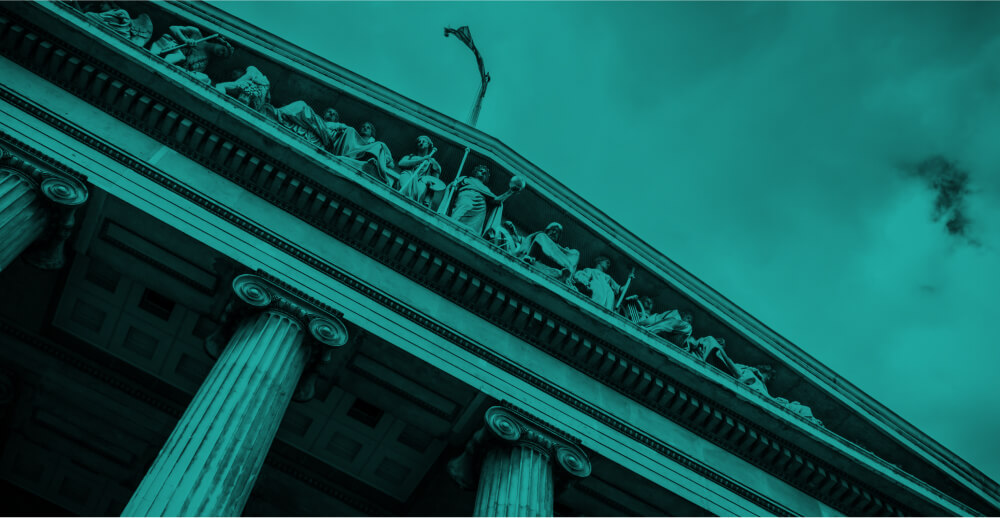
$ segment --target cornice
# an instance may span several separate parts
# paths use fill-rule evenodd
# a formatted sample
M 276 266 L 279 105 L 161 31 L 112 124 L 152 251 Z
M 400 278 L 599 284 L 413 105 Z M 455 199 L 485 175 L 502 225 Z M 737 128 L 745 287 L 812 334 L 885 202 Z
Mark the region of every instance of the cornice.
M 200 163 L 390 267 L 612 387 L 821 500 L 852 514 L 878 508 L 880 498 L 845 481 L 852 478 L 833 469 L 822 469 L 824 463 L 793 446 L 789 446 L 731 411 L 612 346 L 575 329 L 573 325 L 523 300 L 516 299 L 491 286 L 492 281 L 470 268 L 303 176 L 268 163 L 267 156 L 167 100 L 128 84 L 130 80 L 102 67 L 100 63 L 87 63 L 59 40 L 40 32 L 26 32 L 21 22 L 23 37 L 15 38 L 3 33 L 4 51 L 9 57 Z M 93 148 L 139 172 L 228 221 L 249 228 L 252 224 L 92 137 L 5 90 L 5 98 Z M 257 227 L 252 233 L 314 267 L 337 278 L 323 261 Z M 47 55 L 65 54 L 61 60 L 71 71 L 55 66 L 36 55 L 46 42 L 50 45 Z M 859 508 L 837 500 L 850 493 L 860 495 L 851 499 Z M 26 34 L 35 34 L 33 42 Z

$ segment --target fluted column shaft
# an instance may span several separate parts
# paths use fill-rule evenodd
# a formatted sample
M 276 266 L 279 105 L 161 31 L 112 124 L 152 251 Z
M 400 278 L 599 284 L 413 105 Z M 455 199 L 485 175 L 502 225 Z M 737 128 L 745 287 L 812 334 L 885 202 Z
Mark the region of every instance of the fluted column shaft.
M 495 447 L 486 452 L 483 461 L 473 516 L 486 517 L 522 516 L 541 517 L 553 515 L 554 492 L 551 461 L 549 455 L 535 448 L 520 444 L 505 447 Z
M 242 512 L 300 378 L 311 360 L 322 346 L 337 347 L 347 342 L 347 329 L 339 319 L 272 282 L 255 275 L 241 275 L 232 282 L 237 298 L 251 307 L 249 316 L 230 320 L 236 324 L 231 338 L 123 512 L 123 516 L 238 516 Z
M 301 324 L 288 315 L 275 311 L 265 311 L 240 326 L 205 380 L 122 514 L 132 516 L 237 516 L 241 513 L 299 379 L 306 365 L 309 349 L 303 342 L 305 334 Z
M 49 215 L 43 204 L 43 199 L 37 186 L 25 177 L 10 170 L 4 171 L 0 170 L 0 272 L 5 268 L 43 234 L 48 224 Z

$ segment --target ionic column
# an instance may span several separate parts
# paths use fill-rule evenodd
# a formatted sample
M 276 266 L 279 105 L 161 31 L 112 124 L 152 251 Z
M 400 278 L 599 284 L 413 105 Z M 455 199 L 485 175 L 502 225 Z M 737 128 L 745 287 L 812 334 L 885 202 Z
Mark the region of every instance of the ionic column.
M 33 265 L 46 269 L 60 268 L 64 263 L 63 247 L 72 230 L 76 209 L 86 201 L 88 193 L 83 183 L 75 179 L 40 170 L 0 147 L 0 272 L 34 244 L 26 259 Z
M 584 478 L 590 474 L 591 464 L 585 452 L 554 430 L 513 409 L 496 406 L 486 410 L 485 426 L 475 434 L 461 456 L 449 462 L 448 469 L 459 485 L 466 488 L 477 487 L 477 496 L 473 516 L 552 516 L 555 488 L 573 479 Z
M 233 280 L 233 288 L 239 300 L 252 310 L 235 321 L 236 330 L 123 512 L 122 516 L 238 516 L 242 511 L 301 376 L 317 349 L 343 345 L 347 339 L 347 329 L 340 320 L 263 278 L 252 275 L 242 275 Z

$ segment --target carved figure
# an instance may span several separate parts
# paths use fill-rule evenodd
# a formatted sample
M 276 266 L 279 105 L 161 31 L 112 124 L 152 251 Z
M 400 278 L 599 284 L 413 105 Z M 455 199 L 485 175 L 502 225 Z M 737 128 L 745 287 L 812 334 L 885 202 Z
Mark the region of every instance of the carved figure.
M 647 295 L 638 299 L 643 312 L 633 321 L 639 326 L 655 334 L 662 336 L 672 343 L 683 348 L 687 348 L 687 341 L 691 337 L 693 330 L 691 323 L 692 317 L 690 313 L 671 310 L 661 313 L 653 313 L 653 299 Z
M 790 401 L 781 397 L 774 397 L 775 401 L 792 412 L 815 424 L 822 426 L 823 425 L 822 421 L 815 417 L 812 412 L 810 407 L 804 405 L 797 401 Z
M 573 274 L 571 286 L 588 296 L 596 303 L 610 310 L 614 309 L 618 297 L 623 293 L 623 286 L 619 285 L 607 272 L 610 270 L 611 260 L 602 256 L 596 259 L 594 267 L 580 270 Z M 630 279 L 635 275 L 630 274 Z
M 275 109 L 275 119 L 283 126 L 305 141 L 318 147 L 329 147 L 331 143 L 330 137 L 331 133 L 327 121 L 321 119 L 311 107 L 305 101 L 299 100 Z
M 711 336 L 707 336 L 696 340 L 689 338 L 687 341 L 691 353 L 706 362 L 713 365 L 734 377 L 739 376 L 735 365 L 726 353 L 724 348 L 725 342 L 722 338 L 716 338 Z
M 198 28 L 189 26 L 171 26 L 168 33 L 162 36 L 152 44 L 151 49 L 154 55 L 160 56 L 168 62 L 189 71 L 197 80 L 211 85 L 211 79 L 204 73 L 212 57 L 227 58 L 233 54 L 234 49 L 225 39 L 218 35 L 204 37 Z
M 384 143 L 375 139 L 375 126 L 370 122 L 366 122 L 361 125 L 360 131 L 348 126 L 339 127 L 330 149 L 332 154 L 366 162 L 362 169 L 367 173 L 390 185 L 394 182 L 390 178 L 390 171 L 395 165 L 390 151 Z
M 148 15 L 144 13 L 133 19 L 126 10 L 117 7 L 112 3 L 102 3 L 98 8 L 98 12 L 86 12 L 85 15 L 109 27 L 117 34 L 123 38 L 141 47 L 145 46 L 151 40 L 153 32 L 153 25 Z
M 500 248 L 514 255 L 520 248 L 525 238 L 524 234 L 518 230 L 512 221 L 508 220 L 504 220 L 497 230 L 497 234 L 494 240 L 495 244 Z
M 499 196 L 493 194 L 486 184 L 491 174 L 485 165 L 479 165 L 473 171 L 472 175 L 461 177 L 449 187 L 454 189 L 454 199 L 447 213 L 448 217 L 472 229 L 476 234 L 490 239 L 494 238 L 500 226 L 500 220 L 502 213 L 502 203 L 507 199 L 524 188 L 524 181 L 516 176 L 511 179 L 508 190 Z
M 441 192 L 447 187 L 440 179 L 441 165 L 432 157 L 437 150 L 428 136 L 419 136 L 416 141 L 417 153 L 406 155 L 398 161 L 399 167 L 408 169 L 401 172 L 399 178 L 399 191 L 411 199 L 425 206 L 430 207 L 436 194 Z
M 339 113 L 332 107 L 324 110 L 322 118 L 329 142 L 328 146 L 335 142 L 340 132 L 344 131 L 348 126 L 340 121 Z
M 765 384 L 773 378 L 773 370 L 770 366 L 762 365 L 755 367 L 738 363 L 734 363 L 738 381 L 745 384 L 754 390 L 768 396 L 770 395 Z
M 255 110 L 260 111 L 270 104 L 270 86 L 268 78 L 254 66 L 248 66 L 239 77 L 232 81 L 215 84 L 215 88 L 224 94 L 231 96 Z
M 561 224 L 554 222 L 546 226 L 545 230 L 532 233 L 522 240 L 519 248 L 514 252 L 515 256 L 546 274 L 561 280 L 567 280 L 576 270 L 580 256 L 579 251 L 558 244 L 563 228 Z

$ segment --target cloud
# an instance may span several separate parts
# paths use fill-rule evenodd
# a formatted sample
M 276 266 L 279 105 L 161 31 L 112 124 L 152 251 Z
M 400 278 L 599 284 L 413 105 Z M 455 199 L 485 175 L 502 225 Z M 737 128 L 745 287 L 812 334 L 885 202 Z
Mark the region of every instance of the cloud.
M 972 222 L 967 213 L 966 198 L 971 192 L 969 187 L 970 181 L 969 173 L 959 167 L 956 163 L 940 155 L 935 155 L 923 160 L 910 169 L 910 174 L 926 182 L 926 185 L 936 193 L 931 217 L 934 222 L 944 221 L 945 230 L 950 235 L 965 239 L 968 243 L 977 246 L 981 243 L 970 235 Z

